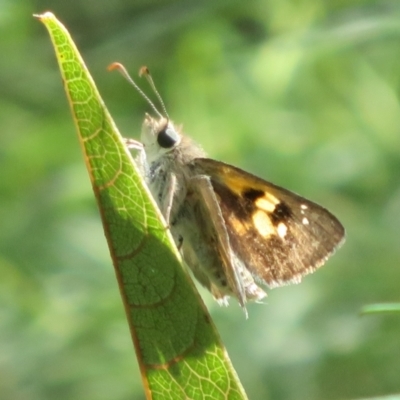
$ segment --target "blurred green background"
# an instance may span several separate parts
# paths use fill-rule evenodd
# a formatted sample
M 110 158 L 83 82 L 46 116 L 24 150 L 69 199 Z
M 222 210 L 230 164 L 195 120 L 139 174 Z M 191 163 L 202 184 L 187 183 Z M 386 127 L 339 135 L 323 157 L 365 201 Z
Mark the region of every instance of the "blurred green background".
M 56 1 L 0 0 L 0 314 L 0 399 L 59 399 L 144 399 L 143 391 L 131 341 L 93 194 L 81 154 L 52 48 L 45 28 L 30 15 L 50 10 L 68 27 L 123 135 L 137 138 L 147 104 L 117 73 L 107 73 L 106 66 L 113 61 L 122 61 L 134 76 L 141 65 L 149 65 L 173 121 L 184 124 L 184 130 L 204 146 L 211 157 L 237 165 L 326 206 L 340 218 L 347 230 L 347 244 L 320 270 L 300 284 L 271 291 L 265 305 L 250 304 L 248 321 L 235 301 L 227 308 L 220 308 L 207 292 L 202 293 L 250 399 L 297 400 L 363 398 L 400 392 L 400 316 L 394 315 L 359 317 L 360 307 L 374 302 L 400 302 L 400 104 L 400 4 L 399 0 L 375 1 L 360 0 L 158 1 Z

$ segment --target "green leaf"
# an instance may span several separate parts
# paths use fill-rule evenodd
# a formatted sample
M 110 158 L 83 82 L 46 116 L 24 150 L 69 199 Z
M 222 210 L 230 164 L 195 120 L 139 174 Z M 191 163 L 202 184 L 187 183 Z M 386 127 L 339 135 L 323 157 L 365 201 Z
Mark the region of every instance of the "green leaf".
M 379 303 L 377 304 L 373 304 L 365 306 L 361 309 L 361 315 L 369 314 L 386 313 L 399 313 L 400 311 L 400 303 Z
M 58 22 L 51 12 L 36 16 L 47 28 L 53 43 L 86 163 L 100 211 L 108 243 L 142 375 L 147 399 L 246 399 L 245 394 L 210 318 L 188 275 L 182 266 L 179 254 L 153 200 L 135 167 L 133 160 L 114 124 L 78 51 L 64 26 Z

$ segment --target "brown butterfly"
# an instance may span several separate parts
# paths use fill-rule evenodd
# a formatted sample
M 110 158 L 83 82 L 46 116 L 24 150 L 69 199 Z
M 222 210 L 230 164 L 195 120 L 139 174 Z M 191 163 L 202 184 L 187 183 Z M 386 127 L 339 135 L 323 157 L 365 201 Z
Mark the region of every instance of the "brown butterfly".
M 185 262 L 199 282 L 208 289 L 219 302 L 226 304 L 229 296 L 236 297 L 244 309 L 247 301 L 262 299 L 267 294 L 257 283 L 264 284 L 271 288 L 301 281 L 302 276 L 312 272 L 322 265 L 344 241 L 345 231 L 339 220 L 324 208 L 289 191 L 233 166 L 207 158 L 201 147 L 182 134 L 169 119 L 158 112 L 142 91 L 138 89 L 160 116 L 156 119 L 146 114 L 141 133 L 141 142 L 127 140 L 128 147 L 140 150 L 138 161 L 140 169 L 168 225 Z M 124 68 L 115 62 L 110 68 L 118 69 L 131 81 Z M 144 68 L 143 72 L 149 77 L 148 70 Z M 150 83 L 158 94 L 150 77 Z

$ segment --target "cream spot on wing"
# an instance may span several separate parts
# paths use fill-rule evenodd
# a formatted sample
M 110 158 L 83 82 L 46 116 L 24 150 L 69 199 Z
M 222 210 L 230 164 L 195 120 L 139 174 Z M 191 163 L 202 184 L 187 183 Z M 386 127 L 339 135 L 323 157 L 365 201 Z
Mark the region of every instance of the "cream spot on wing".
M 271 194 L 267 192 L 266 191 L 264 197 L 268 198 L 270 202 L 274 203 L 275 205 L 279 203 L 280 202 L 278 198 L 277 198 Z
M 266 197 L 268 196 L 264 196 L 258 199 L 257 199 L 255 203 L 256 207 L 267 212 L 272 213 L 275 209 L 275 204 L 278 204 L 271 201 Z
M 306 210 L 308 208 L 307 205 L 302 204 L 300 207 L 302 209 L 300 211 L 303 216 L 305 212 L 303 211 Z
M 305 216 L 302 220 L 303 225 L 309 225 L 309 221 Z
M 270 213 L 274 212 L 275 208 L 276 205 L 279 204 L 279 200 L 276 197 L 271 194 L 267 192 L 265 192 L 263 197 L 258 198 L 255 203 L 258 208 L 265 211 Z
M 266 237 L 275 234 L 275 229 L 267 213 L 263 211 L 259 210 L 259 211 L 254 212 L 252 217 L 253 223 L 255 227 L 261 236 Z
M 278 224 L 277 228 L 277 232 L 279 236 L 283 239 L 286 236 L 287 232 L 287 226 L 283 223 L 282 222 Z

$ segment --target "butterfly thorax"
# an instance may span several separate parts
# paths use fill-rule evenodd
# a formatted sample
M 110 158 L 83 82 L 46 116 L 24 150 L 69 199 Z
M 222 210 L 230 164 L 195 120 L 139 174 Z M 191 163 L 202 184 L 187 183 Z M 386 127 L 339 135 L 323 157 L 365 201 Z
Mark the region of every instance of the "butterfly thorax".
M 141 164 L 146 180 L 153 195 L 164 216 L 168 213 L 168 223 L 173 222 L 181 211 L 181 209 L 191 185 L 192 172 L 187 166 L 193 159 L 198 158 L 205 157 L 205 153 L 200 146 L 187 137 L 180 133 L 180 129 L 176 128 L 172 122 L 164 118 L 156 119 L 146 115 L 142 130 L 142 142 L 144 146 L 145 157 L 141 159 Z M 170 210 L 167 209 L 171 206 Z

